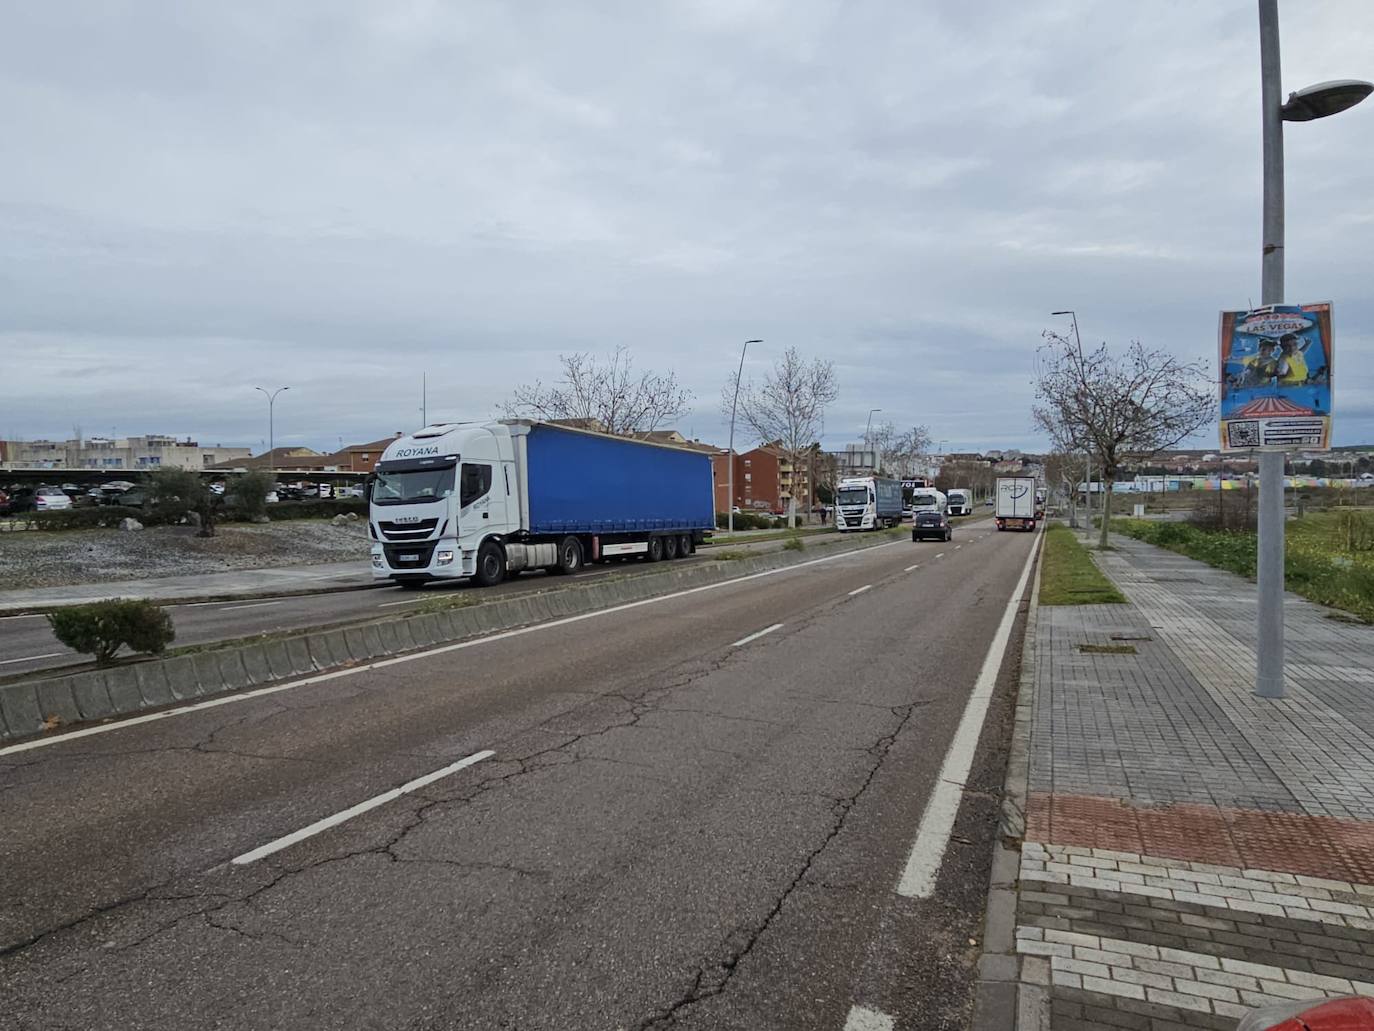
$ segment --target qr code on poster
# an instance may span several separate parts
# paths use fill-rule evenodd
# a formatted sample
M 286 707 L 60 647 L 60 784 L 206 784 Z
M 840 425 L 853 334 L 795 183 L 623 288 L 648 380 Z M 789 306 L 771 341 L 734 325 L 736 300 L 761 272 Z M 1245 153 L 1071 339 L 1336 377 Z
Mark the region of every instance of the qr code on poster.
M 1231 421 L 1227 423 L 1228 439 L 1228 445 L 1233 448 L 1244 447 L 1257 447 L 1261 444 L 1259 423 L 1255 421 Z

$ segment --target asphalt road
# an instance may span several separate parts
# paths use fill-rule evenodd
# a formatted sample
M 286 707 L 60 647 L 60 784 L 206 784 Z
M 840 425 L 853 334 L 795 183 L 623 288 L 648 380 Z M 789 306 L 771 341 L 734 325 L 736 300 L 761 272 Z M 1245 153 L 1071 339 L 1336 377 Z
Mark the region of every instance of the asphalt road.
M 928 798 L 1035 538 L 974 528 L 945 545 L 907 540 L 600 616 L 491 637 L 278 692 L 26 750 L 0 749 L 0 1023 L 9 1028 L 586 1028 L 841 1029 L 856 1004 L 893 1016 L 899 1029 L 965 1025 L 1010 721 L 1015 633 L 932 898 L 910 899 L 895 893 Z M 371 799 L 378 804 L 307 837 L 299 833 Z
M 394 586 L 293 596 L 168 605 L 176 630 L 176 645 L 200 644 L 381 616 L 405 606 L 416 604 L 435 592 L 480 590 L 466 581 L 435 585 L 418 592 L 406 591 Z M 0 616 L 0 677 L 33 672 L 88 661 L 88 657 L 69 650 L 54 638 L 44 615 Z M 551 577 L 542 571 L 532 571 L 487 591 L 491 593 L 538 590 L 567 583 L 564 577 Z M 633 564 L 617 563 L 588 566 L 578 577 L 587 578 L 627 571 Z M 768 551 L 781 549 L 781 541 L 751 543 L 741 540 L 716 550 Z M 708 547 L 677 563 L 708 561 L 713 549 Z

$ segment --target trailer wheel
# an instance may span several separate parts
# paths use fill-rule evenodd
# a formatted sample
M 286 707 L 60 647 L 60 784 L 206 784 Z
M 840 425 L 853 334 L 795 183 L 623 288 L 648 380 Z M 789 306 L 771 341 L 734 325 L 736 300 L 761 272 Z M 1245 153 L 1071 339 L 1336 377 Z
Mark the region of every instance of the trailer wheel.
M 678 544 L 678 539 L 676 535 L 669 535 L 663 538 L 663 550 L 665 560 L 671 561 L 676 559 L 679 553 Z
M 548 570 L 557 575 L 571 575 L 577 573 L 584 566 L 584 560 L 581 542 L 574 536 L 567 536 L 558 544 L 558 562 Z
M 691 534 L 682 534 L 679 538 L 678 552 L 680 557 L 686 557 L 694 553 L 694 546 L 693 539 Z
M 473 580 L 480 586 L 487 587 L 500 583 L 504 578 L 506 567 L 505 555 L 500 546 L 491 541 L 487 541 L 479 548 Z
M 648 540 L 646 557 L 648 562 L 657 562 L 662 560 L 664 556 L 664 547 L 663 538 L 659 536 L 653 536 Z

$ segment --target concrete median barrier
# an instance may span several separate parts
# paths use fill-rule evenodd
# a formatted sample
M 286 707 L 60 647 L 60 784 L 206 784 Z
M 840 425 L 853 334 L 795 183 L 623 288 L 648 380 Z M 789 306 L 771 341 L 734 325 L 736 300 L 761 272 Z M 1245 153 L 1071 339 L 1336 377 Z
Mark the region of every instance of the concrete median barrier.
M 40 723 L 55 718 L 62 724 L 78 723 L 82 718 L 76 703 L 70 678 L 59 678 L 52 680 L 39 682 L 36 686 L 36 701 Z
M 681 566 L 659 564 L 630 574 L 585 581 L 575 577 L 554 588 L 502 596 L 445 612 L 389 616 L 346 627 L 307 631 L 279 639 L 235 642 L 159 659 L 144 659 L 108 668 L 49 676 L 0 685 L 0 740 L 25 738 L 44 731 L 47 717 L 62 725 L 93 721 L 222 694 L 530 625 L 592 612 L 812 560 L 818 556 L 792 552 L 777 552 L 731 561 L 713 561 Z M 826 555 L 856 551 L 889 541 L 885 538 L 837 542 L 826 549 Z
M 39 707 L 35 684 L 13 684 L 0 689 L 0 711 L 3 715 L 6 733 L 12 736 L 25 736 L 40 732 L 43 724 L 43 716 Z
M 135 674 L 139 693 L 142 703 L 141 708 L 157 707 L 170 704 L 175 700 L 164 663 L 159 661 L 140 663 L 132 667 Z

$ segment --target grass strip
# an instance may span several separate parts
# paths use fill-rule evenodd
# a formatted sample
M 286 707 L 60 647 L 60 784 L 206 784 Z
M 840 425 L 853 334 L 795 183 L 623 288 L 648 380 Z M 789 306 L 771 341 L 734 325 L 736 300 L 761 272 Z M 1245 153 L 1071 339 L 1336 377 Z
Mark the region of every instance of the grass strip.
M 1043 552 L 1039 602 L 1044 605 L 1120 604 L 1125 602 L 1125 598 L 1097 567 L 1089 554 L 1077 540 L 1071 529 L 1061 525 L 1055 525 L 1048 528 Z

